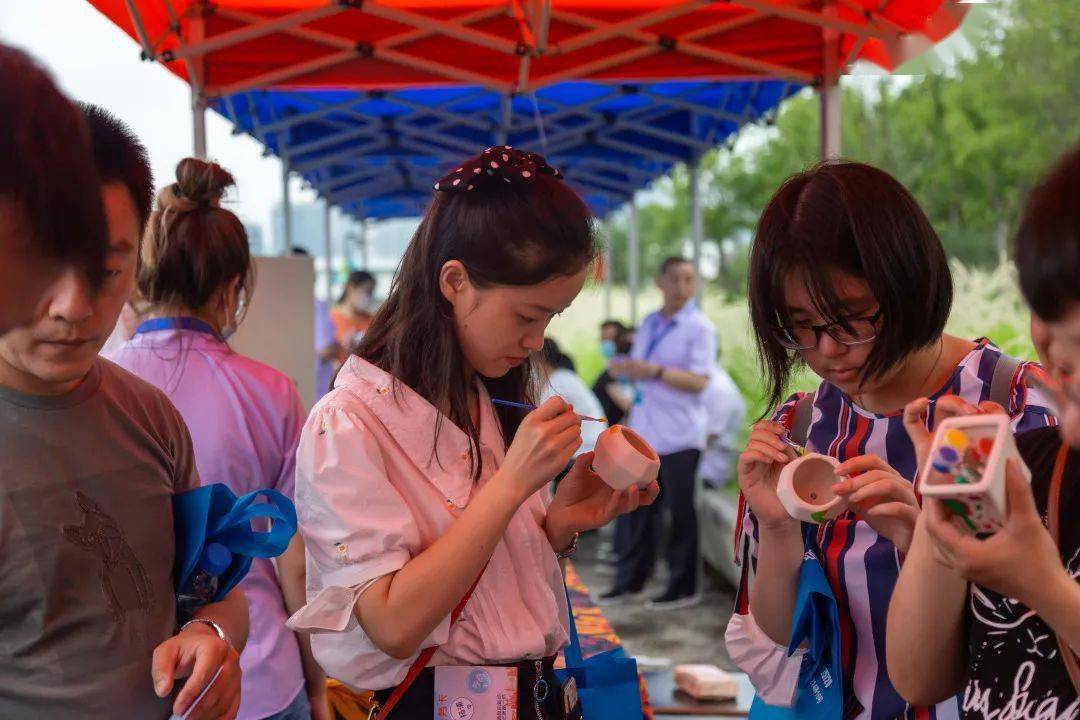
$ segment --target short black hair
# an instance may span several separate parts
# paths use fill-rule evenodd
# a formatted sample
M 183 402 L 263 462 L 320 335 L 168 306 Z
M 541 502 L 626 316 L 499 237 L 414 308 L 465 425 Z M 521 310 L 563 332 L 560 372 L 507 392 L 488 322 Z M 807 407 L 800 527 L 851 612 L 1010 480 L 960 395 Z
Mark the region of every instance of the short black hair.
M 92 151 L 97 171 L 102 183 L 121 183 L 126 187 L 133 201 L 139 221 L 140 232 L 144 229 L 152 207 L 154 187 L 153 178 L 146 148 L 132 130 L 123 122 L 104 108 L 90 104 L 80 104 L 89 128 Z
M 357 286 L 367 284 L 371 284 L 373 291 L 376 286 L 376 279 L 373 274 L 365 270 L 358 270 L 350 272 L 347 281 L 347 286 Z
M 864 378 L 879 377 L 906 359 L 912 353 L 935 342 L 942 334 L 951 309 L 953 286 L 946 253 L 932 225 L 910 192 L 890 174 L 866 164 L 842 161 L 823 163 L 788 179 L 769 201 L 758 223 L 750 254 L 748 300 L 761 363 L 768 376 L 768 399 L 771 407 L 780 401 L 799 354 L 782 346 L 773 329 L 791 324 L 783 285 L 792 272 L 804 278 L 816 310 L 829 322 L 845 322 L 844 311 L 829 273 L 837 270 L 866 281 L 881 311 L 880 329 L 864 369 Z
M 44 255 L 70 261 L 84 269 L 93 284 L 97 285 L 103 279 L 108 237 L 98 178 L 91 153 L 89 136 L 82 112 L 62 94 L 46 71 L 22 51 L 0 44 L 0 198 L 11 200 L 18 211 L 24 213 L 34 238 L 39 241 Z
M 693 265 L 692 261 L 682 256 L 670 256 L 665 258 L 661 264 L 658 271 L 658 275 L 662 275 L 666 273 L 669 268 L 678 264 L 682 264 Z
M 305 248 L 296 244 L 291 247 L 291 252 L 292 256 L 305 257 L 310 257 L 309 251 Z
M 1062 157 L 1037 187 L 1029 194 L 1014 241 L 1014 256 L 1018 271 L 1021 291 L 1034 313 L 1043 320 L 1054 321 L 1065 315 L 1071 304 L 1080 303 L 1080 144 Z
M 617 332 L 621 332 L 625 331 L 626 327 L 621 321 L 613 319 L 607 319 L 602 322 L 600 326 L 602 330 L 603 329 L 608 327 L 612 327 L 616 328 Z

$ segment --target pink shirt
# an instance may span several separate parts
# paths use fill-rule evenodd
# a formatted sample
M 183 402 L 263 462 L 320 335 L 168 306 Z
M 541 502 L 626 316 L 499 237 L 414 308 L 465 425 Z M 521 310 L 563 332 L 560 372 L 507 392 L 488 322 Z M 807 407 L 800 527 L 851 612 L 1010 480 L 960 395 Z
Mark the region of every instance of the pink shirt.
M 289 627 L 311 631 L 313 653 L 329 675 L 358 690 L 380 690 L 398 685 L 415 659 L 398 660 L 380 651 L 360 626 L 352 611 L 355 600 L 377 579 L 398 570 L 445 533 L 467 505 L 476 488 L 489 481 L 504 458 L 504 441 L 493 408 L 481 385 L 480 422 L 483 473 L 475 484 L 468 466 L 468 436 L 444 417 L 435 443 L 437 409 L 402 384 L 395 398 L 391 375 L 356 357 L 348 358 L 332 390 L 313 410 L 303 430 L 297 456 L 296 504 L 307 551 L 308 604 L 291 618 Z M 493 552 L 490 563 L 458 622 L 451 629 L 448 615 L 421 646 L 440 646 L 431 664 L 498 664 L 553 655 L 568 642 L 567 608 L 560 568 L 543 528 L 547 498 L 538 492 L 519 508 Z
M 199 475 L 203 484 L 224 483 L 238 495 L 270 487 L 292 497 L 295 449 L 303 419 L 304 408 L 294 382 L 283 373 L 233 351 L 215 336 L 192 330 L 169 330 L 140 333 L 108 355 L 109 359 L 164 391 L 176 406 L 190 430 Z M 288 615 L 272 561 L 258 558 L 239 586 L 247 598 L 250 622 L 249 638 L 240 659 L 243 676 L 239 720 L 256 720 L 282 712 L 305 687 L 297 637 L 284 626 Z

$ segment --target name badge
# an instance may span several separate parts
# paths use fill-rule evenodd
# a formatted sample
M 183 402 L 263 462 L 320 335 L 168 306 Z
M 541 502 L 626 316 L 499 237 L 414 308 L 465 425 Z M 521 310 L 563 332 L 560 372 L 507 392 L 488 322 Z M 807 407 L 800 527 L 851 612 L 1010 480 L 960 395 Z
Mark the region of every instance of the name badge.
M 513 667 L 459 666 L 436 666 L 435 670 L 435 695 L 434 720 L 517 720 L 518 698 L 518 669 Z

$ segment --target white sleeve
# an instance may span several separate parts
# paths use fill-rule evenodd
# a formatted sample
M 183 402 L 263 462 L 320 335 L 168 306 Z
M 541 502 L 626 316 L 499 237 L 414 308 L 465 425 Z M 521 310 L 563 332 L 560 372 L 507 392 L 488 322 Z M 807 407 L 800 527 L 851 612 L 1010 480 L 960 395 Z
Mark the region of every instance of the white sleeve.
M 774 643 L 757 624 L 750 612 L 744 615 L 733 614 L 725 633 L 726 648 L 735 665 L 748 675 L 758 696 L 767 704 L 780 707 L 789 707 L 793 704 L 805 651 L 799 648 L 789 658 L 786 647 Z
M 308 603 L 288 621 L 293 630 L 343 631 L 352 623 L 355 600 L 376 580 L 403 567 L 420 550 L 418 529 L 409 507 L 388 479 L 377 442 L 355 413 L 331 406 L 315 411 L 304 427 L 297 452 L 295 493 L 299 526 L 306 546 Z

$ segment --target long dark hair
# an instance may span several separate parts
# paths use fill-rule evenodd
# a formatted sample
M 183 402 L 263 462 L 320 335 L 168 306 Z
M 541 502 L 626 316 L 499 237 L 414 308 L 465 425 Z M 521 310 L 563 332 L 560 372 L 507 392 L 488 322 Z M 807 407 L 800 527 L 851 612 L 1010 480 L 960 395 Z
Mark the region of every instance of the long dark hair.
M 478 430 L 469 412 L 464 361 L 453 323 L 452 306 L 439 291 L 440 272 L 446 262 L 457 259 L 466 267 L 471 282 L 479 287 L 535 285 L 556 276 L 574 275 L 598 254 L 591 214 L 577 194 L 558 178 L 543 173 L 527 184 L 509 184 L 481 188 L 474 192 L 437 192 L 405 253 L 387 299 L 376 314 L 355 353 L 395 377 L 395 394 L 403 383 L 435 406 L 448 400 L 450 420 L 468 435 L 474 478 L 478 478 L 482 469 Z M 536 396 L 534 363 L 531 358 L 500 378 L 481 378 L 491 396 L 522 402 L 532 402 Z M 497 411 L 505 443 L 510 443 L 525 413 L 500 406 Z M 442 416 L 435 422 L 437 439 Z
M 748 297 L 760 361 L 767 374 L 769 407 L 779 404 L 793 367 L 801 360 L 798 353 L 782 346 L 772 329 L 791 324 L 784 289 L 785 279 L 794 272 L 804 279 L 816 310 L 829 322 L 844 322 L 844 309 L 833 287 L 829 270 L 838 270 L 866 281 L 881 311 L 881 329 L 866 362 L 863 379 L 880 377 L 915 352 L 940 338 L 952 304 L 952 280 L 945 251 L 936 232 L 913 196 L 893 176 L 868 165 L 851 162 L 829 162 L 792 177 L 779 188 L 761 215 L 750 254 Z

